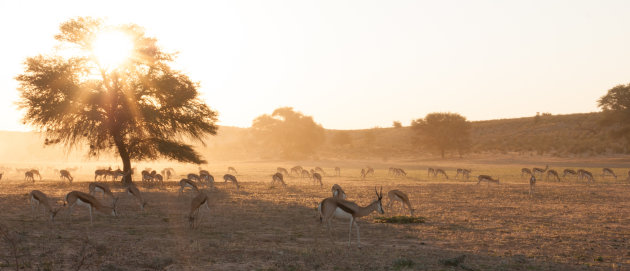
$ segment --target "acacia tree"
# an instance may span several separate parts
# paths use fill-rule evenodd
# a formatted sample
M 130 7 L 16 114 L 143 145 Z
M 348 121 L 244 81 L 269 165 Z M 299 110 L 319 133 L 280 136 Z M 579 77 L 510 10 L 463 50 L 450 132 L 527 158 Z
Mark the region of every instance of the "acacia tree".
M 411 124 L 412 128 L 417 132 L 417 142 L 427 148 L 435 150 L 440 153 L 443 159 L 445 156 L 445 151 L 450 150 L 457 150 L 461 154 L 467 150 L 471 146 L 470 135 L 470 123 L 462 116 L 456 113 L 429 113 L 422 119 L 413 120 Z
M 294 111 L 292 107 L 282 107 L 277 109 L 270 115 L 262 115 L 253 120 L 252 128 L 255 135 L 266 146 L 274 148 L 278 148 L 285 157 L 302 157 L 314 153 L 315 149 L 321 145 L 325 139 L 323 127 L 315 122 L 311 116 L 306 116 L 299 112 Z
M 626 85 L 618 85 L 609 90 L 606 95 L 602 96 L 598 101 L 599 106 L 603 112 L 603 116 L 600 123 L 602 126 L 609 127 L 611 135 L 616 138 L 623 138 L 630 144 L 630 84 Z
M 204 136 L 216 134 L 217 113 L 209 108 L 199 97 L 198 84 L 179 71 L 170 68 L 174 55 L 163 51 L 157 44 L 156 39 L 146 36 L 143 29 L 136 25 L 106 25 L 102 20 L 85 17 L 80 17 L 61 23 L 60 32 L 55 37 L 63 51 L 58 51 L 52 55 L 43 55 L 27 58 L 24 73 L 15 77 L 20 84 L 20 94 L 19 107 L 26 110 L 23 121 L 46 134 L 45 144 L 62 144 L 68 148 L 82 144 L 89 144 L 88 156 L 98 156 L 101 152 L 115 151 L 121 158 L 124 172 L 131 172 L 131 160 L 151 160 L 162 158 L 191 163 L 205 163 L 201 156 L 185 141 L 203 142 Z M 96 55 L 95 44 L 100 34 L 112 32 L 121 33 L 130 40 L 129 56 L 114 66 L 103 65 L 105 60 Z M 131 183 L 131 175 L 127 175 L 122 182 Z

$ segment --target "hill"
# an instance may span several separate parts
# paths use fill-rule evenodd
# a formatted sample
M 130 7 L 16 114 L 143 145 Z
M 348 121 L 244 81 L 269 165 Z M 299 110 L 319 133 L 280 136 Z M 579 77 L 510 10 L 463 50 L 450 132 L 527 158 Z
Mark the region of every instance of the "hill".
M 581 113 L 579 114 L 557 115 L 544 114 L 533 117 L 480 121 L 472 121 L 472 146 L 469 154 L 508 153 L 519 155 L 550 155 L 564 157 L 622 154 L 630 153 L 627 142 L 610 138 L 605 130 L 597 126 L 602 113 Z M 376 158 L 385 160 L 392 159 L 410 159 L 434 156 L 426 150 L 414 145 L 415 134 L 411 127 L 392 127 L 357 130 L 325 130 L 326 140 L 313 159 L 357 159 Z M 217 136 L 208 138 L 205 145 L 196 144 L 199 151 L 210 161 L 235 160 L 283 159 L 278 153 L 260 144 L 258 139 L 251 133 L 249 128 L 221 126 Z M 0 138 L 5 144 L 0 145 L 0 162 L 8 162 L 83 161 L 87 159 L 84 149 L 77 148 L 68 153 L 60 146 L 43 146 L 44 137 L 34 132 L 12 132 L 0 131 Z M 101 158 L 115 160 L 117 156 L 111 155 Z M 457 157 L 460 155 L 452 152 L 449 157 Z

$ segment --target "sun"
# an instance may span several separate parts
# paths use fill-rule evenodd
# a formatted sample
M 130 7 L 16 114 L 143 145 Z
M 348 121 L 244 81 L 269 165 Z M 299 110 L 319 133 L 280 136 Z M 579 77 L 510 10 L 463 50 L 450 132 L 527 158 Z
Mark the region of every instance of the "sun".
M 126 34 L 122 32 L 113 30 L 109 30 L 98 33 L 92 44 L 92 52 L 96 58 L 100 66 L 106 69 L 110 69 L 118 67 L 130 58 L 134 45 L 130 37 Z

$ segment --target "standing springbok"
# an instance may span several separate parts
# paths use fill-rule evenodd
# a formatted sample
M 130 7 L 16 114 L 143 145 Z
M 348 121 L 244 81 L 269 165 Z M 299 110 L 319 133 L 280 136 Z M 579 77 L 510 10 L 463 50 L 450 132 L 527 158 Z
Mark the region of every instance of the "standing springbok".
M 224 178 L 224 183 L 227 183 L 229 181 L 233 183 L 236 187 L 237 191 L 239 191 L 239 187 L 240 187 L 237 180 L 235 176 L 230 174 L 226 174 L 222 177 Z
M 534 193 L 534 190 L 536 182 L 536 177 L 533 175 L 531 175 L 529 182 L 530 187 L 529 192 L 530 197 L 532 197 Z
M 31 171 L 27 171 L 26 173 L 25 171 L 25 181 L 29 181 L 30 179 L 33 183 L 35 182 L 33 174 Z
M 238 174 L 236 169 L 235 168 L 230 166 L 227 171 L 229 173 Z
M 53 209 L 47 196 L 42 192 L 38 190 L 34 190 L 30 192 L 29 196 L 33 214 L 35 217 L 36 211 L 36 209 L 38 209 L 40 205 L 44 206 L 44 209 L 46 213 L 50 216 L 50 220 L 54 222 L 54 218 L 57 214 L 61 208 Z
M 337 198 L 346 199 L 346 197 L 347 197 L 345 192 L 341 187 L 340 185 L 336 184 L 334 184 L 331 190 L 333 197 Z
M 201 191 L 191 200 L 191 206 L 188 218 L 189 220 L 189 224 L 191 229 L 193 229 L 200 224 L 201 220 L 200 218 L 199 220 L 199 211 L 202 205 L 205 205 L 208 211 L 210 211 L 209 203 L 207 194 L 205 192 Z
M 435 177 L 436 175 L 435 169 L 433 168 L 428 168 L 427 172 L 427 176 L 430 177 Z
M 336 167 L 334 168 L 336 176 L 341 176 L 341 171 L 340 167 Z
M 406 194 L 399 190 L 392 190 L 388 192 L 388 196 L 389 200 L 387 207 L 388 206 L 389 209 L 394 201 L 398 201 L 401 203 L 401 207 L 404 211 L 406 205 L 410 212 L 410 216 L 414 216 L 414 210 L 412 207 L 408 197 L 407 194 Z
M 442 169 L 435 169 L 435 175 L 436 177 L 441 174 L 442 175 L 448 180 L 449 178 L 445 171 Z
M 277 173 L 280 173 L 284 175 L 289 176 L 289 173 L 286 168 L 280 167 L 277 168 Z
M 117 198 L 113 203 L 111 207 L 102 205 L 95 197 L 86 193 L 78 191 L 72 191 L 67 194 L 65 198 L 66 203 L 69 205 L 69 214 L 71 218 L 73 207 L 76 205 L 86 206 L 88 208 L 90 215 L 90 223 L 93 224 L 93 216 L 92 214 L 94 209 L 105 214 L 111 215 L 115 217 L 117 216 L 116 208 Z
M 360 233 L 358 224 L 356 220 L 361 217 L 367 216 L 374 211 L 384 214 L 381 201 L 382 199 L 382 187 L 380 195 L 376 188 L 375 189 L 377 199 L 370 204 L 364 207 L 358 206 L 356 203 L 342 199 L 332 197 L 322 200 L 318 206 L 318 211 L 320 215 L 320 222 L 326 223 L 329 232 L 331 235 L 331 221 L 333 217 L 350 220 L 349 229 L 349 237 L 348 246 L 351 246 L 351 233 L 353 224 L 356 227 L 358 247 L 361 248 L 360 239 Z

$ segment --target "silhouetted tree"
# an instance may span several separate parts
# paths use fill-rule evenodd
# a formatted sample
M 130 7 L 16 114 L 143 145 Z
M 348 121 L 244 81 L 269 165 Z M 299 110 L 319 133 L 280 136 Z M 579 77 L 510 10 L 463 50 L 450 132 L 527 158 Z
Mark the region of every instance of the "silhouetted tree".
M 429 149 L 433 149 L 439 152 L 443 159 L 445 156 L 445 151 L 450 150 L 457 150 L 460 154 L 469 149 L 471 144 L 470 137 L 470 124 L 465 117 L 455 113 L 430 113 L 423 119 L 419 119 L 412 121 L 412 127 L 417 133 L 417 142 Z
M 325 141 L 324 131 L 323 127 L 315 122 L 311 116 L 306 116 L 299 112 L 294 111 L 292 107 L 283 107 L 277 109 L 270 115 L 262 115 L 253 120 L 252 128 L 253 132 L 260 141 L 269 149 L 278 148 L 285 157 L 303 157 L 311 154 Z
M 402 128 L 402 123 L 399 121 L 393 121 L 393 127 L 396 128 Z
M 89 145 L 89 156 L 96 156 L 103 152 L 115 150 L 122 160 L 124 171 L 131 171 L 131 160 L 153 160 L 161 157 L 182 162 L 204 163 L 200 155 L 183 140 L 203 141 L 204 136 L 216 134 L 217 128 L 216 124 L 217 116 L 199 97 L 199 84 L 190 80 L 188 76 L 169 67 L 175 55 L 164 52 L 157 44 L 156 39 L 145 36 L 144 30 L 136 25 L 108 26 L 101 20 L 85 17 L 79 17 L 60 24 L 60 33 L 54 37 L 60 42 L 60 48 L 70 48 L 74 54 L 43 55 L 27 58 L 25 72 L 15 78 L 20 82 L 20 108 L 27 109 L 23 122 L 35 127 L 46 134 L 46 144 L 63 144 L 68 148 L 84 143 Z M 119 31 L 129 36 L 133 46 L 130 57 L 117 67 L 102 67 L 93 49 L 95 39 L 102 31 Z M 132 182 L 130 175 L 123 182 Z
M 618 85 L 609 90 L 607 94 L 601 97 L 598 101 L 598 105 L 603 111 L 602 121 L 600 121 L 600 125 L 610 128 L 610 134 L 615 138 L 623 138 L 630 143 L 630 84 L 626 85 Z

